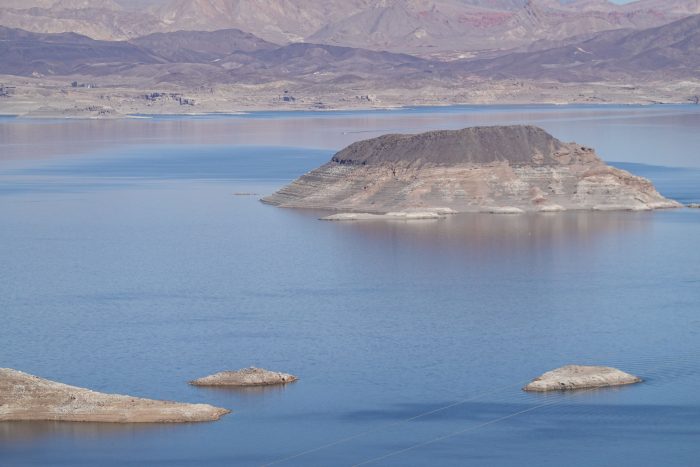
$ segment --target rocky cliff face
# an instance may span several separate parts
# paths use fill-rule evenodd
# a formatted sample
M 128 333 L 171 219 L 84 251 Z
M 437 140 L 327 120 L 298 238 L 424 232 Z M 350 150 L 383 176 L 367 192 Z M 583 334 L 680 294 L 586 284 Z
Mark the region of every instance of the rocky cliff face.
M 643 210 L 677 207 L 678 203 L 665 198 L 658 193 L 650 181 L 607 165 L 591 149 L 572 143 L 561 142 L 540 128 L 529 126 L 471 127 L 456 131 L 437 131 L 416 135 L 388 135 L 352 144 L 335 155 L 330 162 L 303 176 L 262 201 L 280 207 L 313 208 L 378 213 L 449 208 L 457 212 L 505 212 L 579 210 Z

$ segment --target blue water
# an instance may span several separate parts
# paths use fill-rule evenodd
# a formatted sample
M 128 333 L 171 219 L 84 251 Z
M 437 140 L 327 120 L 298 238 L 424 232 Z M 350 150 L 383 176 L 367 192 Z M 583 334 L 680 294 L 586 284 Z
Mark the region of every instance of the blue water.
M 516 216 L 460 215 L 439 222 L 331 223 L 317 221 L 320 212 L 286 210 L 260 204 L 257 196 L 233 196 L 237 192 L 267 194 L 325 161 L 344 144 L 382 132 L 517 122 L 540 124 L 559 137 L 595 147 L 614 164 L 652 179 L 664 194 L 687 202 L 700 201 L 700 111 L 688 105 L 642 108 L 473 108 L 393 111 L 390 116 L 358 111 L 335 117 L 299 115 L 106 121 L 49 121 L 3 120 L 0 130 L 0 365 L 96 390 L 218 405 L 235 411 L 217 422 L 205 424 L 128 426 L 60 423 L 0 423 L 0 465 L 264 465 L 353 465 L 372 460 L 370 465 L 609 466 L 691 466 L 700 456 L 700 312 L 700 209 L 645 213 L 572 213 Z M 613 365 L 645 378 L 643 384 L 617 389 L 546 395 L 526 394 L 519 388 L 544 371 L 569 363 Z M 212 390 L 187 386 L 187 380 L 222 370 L 254 365 L 297 374 L 301 380 L 284 388 L 250 391 Z

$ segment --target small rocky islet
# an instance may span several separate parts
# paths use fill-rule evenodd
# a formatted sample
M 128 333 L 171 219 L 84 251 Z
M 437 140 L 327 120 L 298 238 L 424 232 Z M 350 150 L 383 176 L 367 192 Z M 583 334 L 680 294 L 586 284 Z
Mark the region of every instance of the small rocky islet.
M 636 376 L 624 372 L 616 368 L 601 366 L 592 366 L 568 365 L 563 367 L 547 372 L 533 380 L 523 388 L 524 391 L 533 392 L 566 391 L 573 390 L 599 388 L 633 384 L 643 381 Z
M 297 377 L 290 374 L 266 370 L 259 368 L 252 367 L 234 371 L 225 371 L 190 381 L 190 385 L 199 386 L 242 387 L 268 386 L 275 385 L 283 385 L 297 381 Z
M 262 199 L 264 203 L 282 207 L 323 209 L 342 212 L 323 219 L 330 220 L 422 219 L 440 217 L 450 213 L 479 212 L 497 214 L 518 214 L 528 212 L 556 212 L 569 210 L 634 211 L 682 207 L 679 203 L 661 196 L 649 180 L 605 164 L 592 149 L 575 143 L 563 143 L 539 127 L 517 125 L 467 128 L 461 130 L 435 131 L 413 135 L 392 134 L 354 143 L 334 155 L 331 161 L 299 178 L 289 185 Z
M 181 423 L 215 421 L 231 411 L 206 404 L 194 404 L 147 399 L 123 395 L 102 393 L 49 380 L 8 368 L 0 368 L 0 421 L 48 421 L 126 423 Z M 640 378 L 612 367 L 569 365 L 545 373 L 523 387 L 523 391 L 534 392 L 566 391 L 627 385 L 642 382 Z M 193 386 L 230 387 L 246 387 L 284 385 L 298 380 L 294 375 L 252 367 L 236 371 L 224 371 L 191 381 Z
M 8 368 L 0 368 L 0 421 L 56 421 L 79 422 L 140 423 L 181 423 L 214 421 L 229 413 L 229 410 L 205 404 L 194 404 L 147 399 L 123 395 L 102 393 L 49 380 Z

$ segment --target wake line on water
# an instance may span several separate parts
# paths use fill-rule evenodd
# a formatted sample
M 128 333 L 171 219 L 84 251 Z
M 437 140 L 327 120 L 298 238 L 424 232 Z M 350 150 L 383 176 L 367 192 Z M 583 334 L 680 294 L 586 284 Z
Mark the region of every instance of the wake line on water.
M 508 419 L 543 408 L 560 405 L 577 395 L 600 390 L 602 388 L 591 388 L 580 390 L 572 391 L 563 395 L 561 398 L 554 401 L 537 405 L 532 407 L 499 417 L 495 419 L 473 426 L 462 429 L 394 451 L 355 464 L 351 467 L 357 467 L 366 465 L 416 449 L 442 441 L 468 432 L 475 431 Z M 650 375 L 656 373 L 667 367 L 666 371 L 677 369 L 678 365 L 670 368 L 666 363 L 651 369 L 647 369 L 646 373 Z M 693 374 L 698 372 L 686 372 L 670 373 L 675 376 Z M 677 363 L 678 359 L 666 358 L 664 362 L 671 361 Z
M 447 405 L 368 430 L 356 433 L 298 453 L 263 464 L 262 467 L 279 464 L 330 448 L 375 433 L 406 424 L 412 421 L 447 410 L 508 389 L 521 388 L 531 380 L 526 380 L 516 384 L 511 384 L 467 398 L 461 399 Z M 463 434 L 477 430 L 539 409 L 561 405 L 575 397 L 588 392 L 598 391 L 602 388 L 592 388 L 572 391 L 559 396 L 556 400 L 540 404 L 492 419 L 477 425 L 471 426 L 397 450 L 354 464 L 353 467 L 366 465 Z M 655 367 L 639 373 L 645 381 L 653 380 L 662 375 L 677 379 L 698 373 L 697 369 L 687 365 L 685 369 L 677 362 L 689 360 L 694 355 L 685 355 L 679 360 L 678 356 L 661 359 L 663 363 Z M 625 364 L 630 370 L 643 364 Z
M 521 387 L 530 380 L 526 380 L 515 385 L 511 384 L 502 387 L 495 390 L 491 390 L 465 399 L 462 399 L 441 407 L 415 415 L 411 417 L 380 426 L 376 428 L 356 433 L 356 434 L 327 443 L 323 445 L 294 454 L 287 457 L 278 459 L 261 465 L 265 467 L 285 462 L 291 460 L 332 447 L 348 442 L 366 435 L 383 431 L 387 429 L 402 425 L 421 418 L 441 412 L 457 406 L 462 405 L 492 394 L 517 387 Z

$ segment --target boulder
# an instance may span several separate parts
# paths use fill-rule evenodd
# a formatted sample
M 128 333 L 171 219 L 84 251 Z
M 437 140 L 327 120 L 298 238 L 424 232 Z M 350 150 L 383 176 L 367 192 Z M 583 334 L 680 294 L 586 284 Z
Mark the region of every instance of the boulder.
M 241 387 L 280 385 L 291 383 L 298 379 L 294 376 L 289 374 L 251 367 L 251 368 L 242 369 L 237 371 L 225 371 L 191 381 L 190 384 L 197 386 L 218 386 Z
M 538 392 L 557 391 L 598 388 L 631 384 L 642 382 L 640 378 L 611 367 L 569 365 L 545 373 L 535 379 L 522 389 L 526 391 Z

